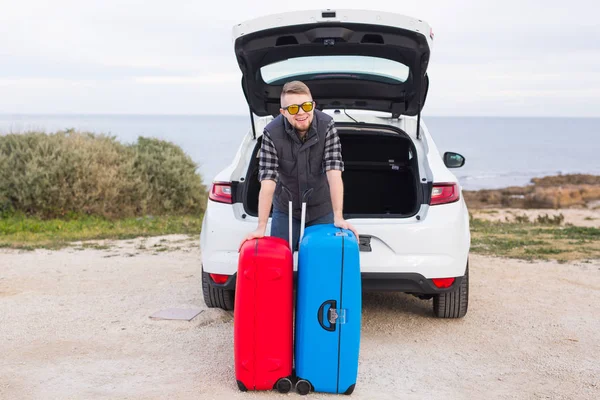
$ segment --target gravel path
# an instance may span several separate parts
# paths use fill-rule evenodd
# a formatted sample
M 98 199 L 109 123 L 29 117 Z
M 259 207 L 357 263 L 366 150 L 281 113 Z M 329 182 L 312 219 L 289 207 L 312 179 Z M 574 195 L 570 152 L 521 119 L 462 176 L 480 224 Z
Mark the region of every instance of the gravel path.
M 197 240 L 179 236 L 160 238 L 114 243 L 112 249 L 74 249 L 26 252 L 0 249 L 0 399 L 241 399 L 300 398 L 297 394 L 240 393 L 234 381 L 231 313 L 205 308 L 201 292 Z M 534 263 L 472 255 L 471 260 L 471 304 L 466 318 L 459 320 L 440 320 L 432 317 L 431 303 L 403 294 L 365 294 L 359 374 L 356 390 L 350 398 L 361 399 L 544 399 L 599 399 L 600 391 L 600 262 L 560 264 L 549 262 Z M 155 312 L 170 307 L 201 307 L 204 311 L 191 322 L 153 320 L 148 317 Z M 306 399 L 341 397 L 319 394 L 310 394 Z M 154 251 L 159 246 L 177 250 Z

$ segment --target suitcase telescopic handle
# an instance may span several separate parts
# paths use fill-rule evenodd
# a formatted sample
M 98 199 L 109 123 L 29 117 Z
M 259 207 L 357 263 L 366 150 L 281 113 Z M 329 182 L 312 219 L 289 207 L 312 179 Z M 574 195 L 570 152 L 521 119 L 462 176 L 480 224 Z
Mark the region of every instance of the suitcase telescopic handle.
M 309 188 L 304 191 L 302 195 L 302 202 L 307 203 L 312 194 L 314 190 L 314 188 Z
M 289 246 L 292 253 L 294 252 L 294 250 L 292 240 L 292 211 L 293 213 L 292 206 L 292 195 L 289 189 L 286 187 L 282 185 L 281 188 L 283 192 L 287 194 L 288 200 L 288 238 Z
M 304 235 L 305 226 L 306 222 L 306 211 L 307 203 L 314 190 L 313 188 L 308 188 L 310 189 L 305 190 L 302 195 L 302 201 L 301 222 L 301 227 L 299 239 L 299 243 L 301 243 Z
M 288 202 L 291 202 L 292 200 L 292 196 L 291 192 L 287 187 L 282 184 L 281 187 L 282 193 L 283 191 L 286 195 L 288 199 Z
M 331 319 L 331 311 L 336 309 L 337 304 L 336 300 L 328 300 L 321 304 L 319 308 L 317 318 L 318 316 L 318 321 L 322 328 L 327 331 L 332 332 L 336 330 L 336 324 L 335 319 Z M 327 305 L 331 305 L 327 312 L 327 319 L 330 324 L 328 327 L 324 323 L 324 310 Z

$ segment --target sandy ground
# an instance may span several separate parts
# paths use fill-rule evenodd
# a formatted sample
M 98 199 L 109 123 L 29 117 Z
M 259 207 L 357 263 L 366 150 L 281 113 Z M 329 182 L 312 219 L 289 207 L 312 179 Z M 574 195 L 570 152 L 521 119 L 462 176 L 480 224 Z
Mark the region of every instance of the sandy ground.
M 205 308 L 202 298 L 197 241 L 179 235 L 140 241 L 118 242 L 113 249 L 96 249 L 22 252 L 0 249 L 0 399 L 244 399 L 299 398 L 298 394 L 240 393 L 234 380 L 231 313 Z M 528 262 L 472 255 L 471 260 L 471 292 L 469 313 L 462 320 L 443 320 L 432 318 L 431 303 L 403 294 L 365 294 L 359 373 L 354 399 L 600 399 L 600 260 L 584 263 Z M 153 312 L 172 307 L 200 307 L 204 311 L 190 322 L 155 320 L 148 318 Z M 153 250 L 159 242 L 177 250 L 158 252 Z M 341 398 L 332 395 L 312 394 L 306 398 Z
M 562 214 L 564 218 L 563 224 L 571 224 L 577 226 L 600 228 L 600 209 L 580 208 L 553 210 L 555 209 L 513 209 L 508 208 L 504 209 L 469 209 L 474 218 L 495 221 L 510 221 L 514 221 L 516 216 L 527 216 L 533 222 L 539 216 L 547 215 L 551 218 Z

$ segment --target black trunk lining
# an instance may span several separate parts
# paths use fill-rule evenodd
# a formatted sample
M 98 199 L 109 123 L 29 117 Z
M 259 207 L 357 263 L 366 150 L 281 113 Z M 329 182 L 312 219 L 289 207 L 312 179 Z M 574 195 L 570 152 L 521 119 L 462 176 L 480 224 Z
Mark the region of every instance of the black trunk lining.
M 345 169 L 342 175 L 344 183 L 344 214 L 348 217 L 353 215 L 362 217 L 401 216 L 413 215 L 418 209 L 418 191 L 419 186 L 417 160 L 414 156 L 414 148 L 410 137 L 394 133 L 363 132 L 338 126 L 338 134 L 340 138 Z M 258 160 L 256 156 L 261 143 L 259 138 L 246 183 L 247 193 L 245 208 L 249 215 L 257 215 L 260 184 L 258 180 Z

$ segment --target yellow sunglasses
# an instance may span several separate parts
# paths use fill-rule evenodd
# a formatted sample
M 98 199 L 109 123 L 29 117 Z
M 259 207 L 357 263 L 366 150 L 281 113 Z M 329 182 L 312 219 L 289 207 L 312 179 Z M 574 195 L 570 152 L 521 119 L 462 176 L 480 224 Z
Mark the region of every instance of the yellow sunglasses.
M 290 105 L 286 107 L 282 107 L 283 110 L 288 110 L 289 114 L 294 115 L 298 113 L 300 109 L 300 108 L 307 113 L 313 110 L 314 106 L 314 101 L 310 101 L 309 103 L 308 101 L 299 105 L 297 104 Z

